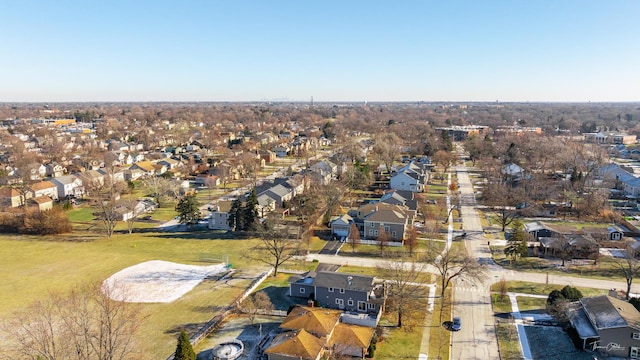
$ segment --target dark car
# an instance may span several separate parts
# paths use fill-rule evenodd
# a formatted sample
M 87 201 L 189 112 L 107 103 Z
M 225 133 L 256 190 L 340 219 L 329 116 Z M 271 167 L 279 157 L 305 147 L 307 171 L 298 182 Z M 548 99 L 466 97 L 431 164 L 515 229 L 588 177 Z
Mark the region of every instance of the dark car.
M 452 322 L 451 329 L 453 331 L 457 331 L 461 330 L 461 321 L 460 317 L 454 317 Z

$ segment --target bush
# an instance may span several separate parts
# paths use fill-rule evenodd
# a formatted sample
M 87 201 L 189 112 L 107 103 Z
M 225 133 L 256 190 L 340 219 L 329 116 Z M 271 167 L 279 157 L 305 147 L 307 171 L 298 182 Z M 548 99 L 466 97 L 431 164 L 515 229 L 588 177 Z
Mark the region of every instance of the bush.
M 0 215 L 0 232 L 25 234 L 46 235 L 68 233 L 72 231 L 72 227 L 63 209 L 55 207 L 51 210 L 42 212 L 36 209 L 18 210 L 10 212 L 6 212 Z
M 567 285 L 561 291 L 561 293 L 567 301 L 577 301 L 584 296 L 582 294 L 577 288 Z
M 547 299 L 547 306 L 549 306 L 553 305 L 559 300 L 565 300 L 565 298 L 561 291 L 557 290 L 552 290 L 554 291 L 551 291 Z
M 640 298 L 636 297 L 631 297 L 628 302 L 633 305 L 636 309 L 640 311 Z

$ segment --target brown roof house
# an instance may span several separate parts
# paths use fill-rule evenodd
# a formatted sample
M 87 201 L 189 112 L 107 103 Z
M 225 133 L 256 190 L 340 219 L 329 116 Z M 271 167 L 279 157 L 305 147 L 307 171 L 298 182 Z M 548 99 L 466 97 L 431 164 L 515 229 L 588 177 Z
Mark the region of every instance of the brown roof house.
M 32 193 L 32 197 L 41 197 L 43 196 L 48 197 L 54 200 L 58 200 L 58 190 L 57 185 L 50 181 L 40 181 L 42 182 L 35 183 L 30 185 L 30 189 Z
M 640 312 L 628 302 L 606 295 L 592 297 L 583 298 L 578 302 L 571 304 L 568 310 L 569 319 L 571 324 L 576 330 L 584 348 L 599 352 L 609 357 L 640 359 Z
M 4 187 L 0 189 L 0 206 L 5 207 L 18 207 L 22 205 L 22 202 L 20 194 L 18 191 L 10 187 Z
M 264 353 L 269 360 L 290 360 L 299 359 L 316 360 L 321 358 L 326 354 L 335 354 L 339 356 L 346 356 L 364 358 L 368 351 L 375 329 L 341 322 L 342 311 L 316 307 L 296 306 L 287 316 L 280 326 L 281 333 L 275 336 Z

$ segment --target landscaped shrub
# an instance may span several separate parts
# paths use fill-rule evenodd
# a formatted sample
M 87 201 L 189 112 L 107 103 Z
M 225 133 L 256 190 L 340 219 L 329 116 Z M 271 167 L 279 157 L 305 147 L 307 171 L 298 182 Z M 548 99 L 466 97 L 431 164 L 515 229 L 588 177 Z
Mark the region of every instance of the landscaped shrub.
M 34 209 L 30 209 L 25 212 L 22 225 L 18 229 L 18 233 L 29 234 L 47 235 L 54 234 L 61 234 L 71 232 L 72 227 L 63 209 L 55 207 L 53 209 L 46 211 L 39 211 Z
M 582 294 L 577 288 L 567 285 L 561 291 L 561 293 L 567 301 L 577 301 L 584 296 Z

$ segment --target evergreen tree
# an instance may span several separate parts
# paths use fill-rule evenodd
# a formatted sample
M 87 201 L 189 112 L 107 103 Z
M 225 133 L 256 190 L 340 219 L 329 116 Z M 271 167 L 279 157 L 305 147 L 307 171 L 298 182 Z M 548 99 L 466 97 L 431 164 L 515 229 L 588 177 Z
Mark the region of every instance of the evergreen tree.
M 236 198 L 232 203 L 229 212 L 228 224 L 232 231 L 242 231 L 244 222 L 244 215 L 242 209 L 242 203 L 240 199 Z
M 197 223 L 201 217 L 201 213 L 199 209 L 199 205 L 194 195 L 188 195 L 180 199 L 175 209 L 178 214 L 179 218 L 179 222 L 182 224 L 188 224 L 186 225 Z
M 257 208 L 258 203 L 255 188 L 252 188 L 247 200 L 243 209 L 246 230 L 252 231 L 257 229 L 256 225 L 258 221 L 258 216 L 259 216 Z
M 528 249 L 526 241 L 526 235 L 523 224 L 518 220 L 514 220 L 512 227 L 513 230 L 511 235 L 507 242 L 507 245 L 504 250 L 505 254 L 506 255 L 511 258 L 511 261 L 516 261 L 518 257 L 526 257 L 528 254 Z
M 196 355 L 191 344 L 186 332 L 182 330 L 178 339 L 177 345 L 174 357 L 174 360 L 196 360 Z

